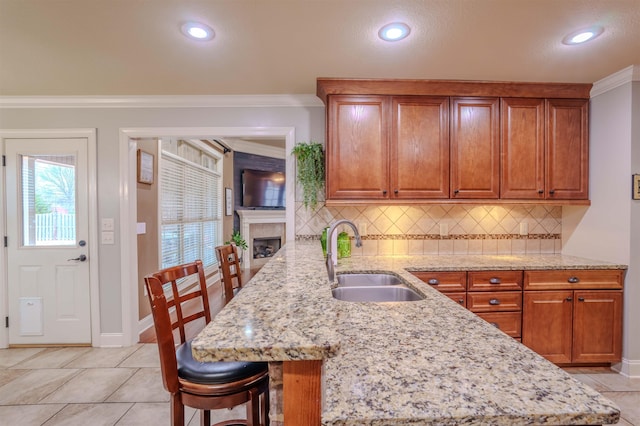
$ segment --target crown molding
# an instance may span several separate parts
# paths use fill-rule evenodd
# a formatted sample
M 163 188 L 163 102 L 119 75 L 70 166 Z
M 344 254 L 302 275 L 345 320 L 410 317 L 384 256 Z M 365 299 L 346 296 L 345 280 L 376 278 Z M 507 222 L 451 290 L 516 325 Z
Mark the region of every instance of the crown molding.
M 196 108 L 219 107 L 324 107 L 322 101 L 313 94 L 301 94 L 299 95 L 188 95 L 166 96 L 55 96 L 51 97 L 29 96 L 0 96 L 0 108 Z
M 625 84 L 635 81 L 640 81 L 640 65 L 631 65 L 594 83 L 589 97 L 594 97 L 614 89 Z

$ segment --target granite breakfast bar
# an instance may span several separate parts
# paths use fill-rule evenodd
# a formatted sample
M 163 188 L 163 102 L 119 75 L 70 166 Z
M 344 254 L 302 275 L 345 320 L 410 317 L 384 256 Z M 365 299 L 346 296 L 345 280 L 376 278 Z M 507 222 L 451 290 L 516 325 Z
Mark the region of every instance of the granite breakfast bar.
M 285 245 L 193 341 L 194 358 L 203 361 L 241 360 L 270 362 L 275 366 L 282 365 L 282 413 L 272 410 L 272 424 L 301 425 L 423 425 L 484 424 L 505 425 L 528 424 L 612 424 L 619 420 L 619 410 L 614 404 L 527 348 L 410 274 L 410 270 L 622 269 L 626 266 L 557 255 L 513 256 L 415 256 L 359 257 L 341 259 L 336 271 L 392 271 L 425 297 L 422 301 L 385 303 L 354 303 L 333 299 L 319 242 L 293 242 Z

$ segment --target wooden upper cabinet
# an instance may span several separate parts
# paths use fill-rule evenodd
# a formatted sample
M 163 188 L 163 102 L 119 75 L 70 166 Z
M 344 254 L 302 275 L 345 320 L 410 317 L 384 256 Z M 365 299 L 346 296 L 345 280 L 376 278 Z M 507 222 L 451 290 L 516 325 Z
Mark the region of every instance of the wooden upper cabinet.
M 451 198 L 484 199 L 493 199 L 499 197 L 500 152 L 499 105 L 499 98 L 466 98 L 452 97 L 451 105 Z
M 545 128 L 544 99 L 510 98 L 502 98 L 501 103 L 501 124 L 502 134 L 501 147 L 502 151 L 501 198 L 508 199 L 545 199 Z
M 447 97 L 392 97 L 393 118 L 392 123 L 392 134 L 390 146 L 390 182 L 391 198 L 404 199 L 449 198 L 449 101 Z
M 344 79 L 318 78 L 317 94 L 327 105 L 326 182 L 326 205 L 362 204 L 499 203 L 530 203 L 588 205 L 588 107 L 591 84 L 422 80 Z
M 547 126 L 546 171 L 547 199 L 588 199 L 588 185 L 589 169 L 588 146 L 588 100 L 547 99 L 546 104 Z
M 326 177 L 327 199 L 380 199 L 388 197 L 389 174 L 388 159 L 388 132 L 389 98 L 384 96 L 330 96 L 328 110 L 327 133 L 328 137 L 326 149 L 327 164 Z

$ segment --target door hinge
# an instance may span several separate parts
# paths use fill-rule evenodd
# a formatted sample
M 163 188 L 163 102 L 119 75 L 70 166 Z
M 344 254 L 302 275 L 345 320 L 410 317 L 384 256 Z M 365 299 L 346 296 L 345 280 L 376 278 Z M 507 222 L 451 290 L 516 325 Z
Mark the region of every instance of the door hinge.
M 9 317 L 7 316 L 6 315 L 5 320 L 6 328 L 9 328 Z
M 8 247 L 8 237 L 6 236 L 4 236 L 4 246 L 5 248 Z
M 2 155 L 2 166 L 6 166 L 6 156 L 4 155 Z

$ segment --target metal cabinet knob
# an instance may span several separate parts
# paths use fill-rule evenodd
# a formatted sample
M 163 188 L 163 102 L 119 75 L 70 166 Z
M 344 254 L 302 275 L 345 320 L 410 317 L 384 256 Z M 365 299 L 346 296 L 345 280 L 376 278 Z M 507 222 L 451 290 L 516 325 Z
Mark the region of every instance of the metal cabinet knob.
M 495 299 L 490 299 L 489 302 L 490 305 L 500 305 L 500 303 L 499 299 L 497 299 L 493 298 Z
M 577 283 L 581 280 L 579 278 L 575 276 L 570 276 L 572 277 L 569 277 L 567 281 L 570 283 Z
M 501 279 L 497 277 L 492 277 L 494 278 L 490 278 L 489 283 L 492 284 L 501 284 Z
M 440 283 L 438 279 L 432 278 L 427 281 L 428 284 L 433 285 L 438 285 Z

